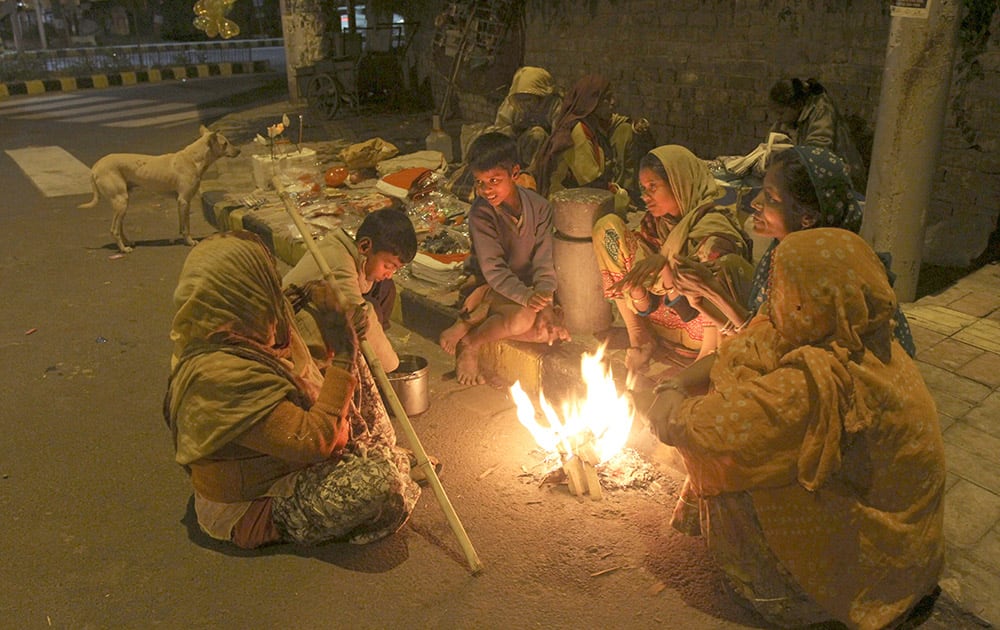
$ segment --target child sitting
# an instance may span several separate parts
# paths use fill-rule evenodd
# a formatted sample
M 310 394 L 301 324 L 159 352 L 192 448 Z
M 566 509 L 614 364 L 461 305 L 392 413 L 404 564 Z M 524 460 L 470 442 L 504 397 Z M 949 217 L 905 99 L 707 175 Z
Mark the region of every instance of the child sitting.
M 533 191 L 518 186 L 514 181 L 520 172 L 515 141 L 501 133 L 487 133 L 476 139 L 469 148 L 469 164 L 474 178 L 477 195 L 472 204 L 468 217 L 472 248 L 469 265 L 479 284 L 465 300 L 459 319 L 440 335 L 440 345 L 445 350 L 456 355 L 456 376 L 461 384 L 486 383 L 478 367 L 478 351 L 483 344 L 509 338 L 523 341 L 552 343 L 558 339 L 569 340 L 569 334 L 559 323 L 552 304 L 557 282 L 553 263 L 552 210 L 548 201 Z
M 337 228 L 317 244 L 333 274 L 331 278 L 351 308 L 355 307 L 355 327 L 360 335 L 368 340 L 386 372 L 393 372 L 399 366 L 399 359 L 385 335 L 396 297 L 396 288 L 391 276 L 416 256 L 417 240 L 413 224 L 405 213 L 396 209 L 382 209 L 368 214 L 359 227 L 354 238 L 341 228 Z M 282 283 L 285 288 L 291 285 L 304 286 L 309 282 L 322 279 L 322 273 L 313 257 L 307 254 L 283 278 Z

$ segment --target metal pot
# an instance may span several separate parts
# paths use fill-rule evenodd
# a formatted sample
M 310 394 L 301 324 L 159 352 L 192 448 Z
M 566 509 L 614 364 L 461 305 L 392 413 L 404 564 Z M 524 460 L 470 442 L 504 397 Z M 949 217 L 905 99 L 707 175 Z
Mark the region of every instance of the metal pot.
M 400 362 L 398 368 L 387 375 L 389 381 L 407 415 L 412 416 L 425 412 L 429 407 L 430 402 L 428 391 L 428 362 L 425 358 L 415 355 L 399 355 Z

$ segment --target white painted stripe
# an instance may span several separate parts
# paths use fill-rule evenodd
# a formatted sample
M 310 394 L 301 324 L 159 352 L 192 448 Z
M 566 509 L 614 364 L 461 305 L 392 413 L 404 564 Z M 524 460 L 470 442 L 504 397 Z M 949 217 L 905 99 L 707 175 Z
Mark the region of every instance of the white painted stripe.
M 66 122 L 83 123 L 99 122 L 111 119 L 123 119 L 132 117 L 165 112 L 189 108 L 193 106 L 189 103 L 164 103 L 164 104 L 145 107 L 124 111 L 108 111 L 104 113 L 85 116 L 74 117 L 65 119 Z
M 58 119 L 66 121 L 72 121 L 74 116 L 78 114 L 85 114 L 93 112 L 107 112 L 109 107 L 120 108 L 128 108 L 138 105 L 154 103 L 157 101 L 139 99 L 123 100 L 110 104 L 104 103 L 72 108 L 63 107 L 57 110 L 40 113 L 23 114 L 10 117 L 17 120 L 29 120 Z
M 155 117 L 107 123 L 101 126 L 120 128 L 130 128 L 156 126 L 189 121 L 196 120 L 204 116 L 209 116 L 219 113 L 231 111 L 231 108 L 224 108 L 220 107 L 201 111 L 194 109 L 189 111 Z
M 5 150 L 8 154 L 46 197 L 53 197 L 84 194 L 92 192 L 90 169 L 65 150 L 57 146 L 44 146 Z
M 0 112 L 4 109 L 21 107 L 29 103 L 34 104 L 38 104 L 42 102 L 46 102 L 77 98 L 81 98 L 79 94 L 73 93 L 50 93 L 46 95 L 30 96 L 15 96 L 8 100 L 0 102 Z
M 71 101 L 60 100 L 53 102 L 47 100 L 43 102 L 27 104 L 7 112 L 0 112 L 6 115 L 11 115 L 19 113 L 32 113 L 59 109 L 73 106 L 112 101 L 115 99 L 104 97 L 89 97 L 87 98 L 78 98 Z

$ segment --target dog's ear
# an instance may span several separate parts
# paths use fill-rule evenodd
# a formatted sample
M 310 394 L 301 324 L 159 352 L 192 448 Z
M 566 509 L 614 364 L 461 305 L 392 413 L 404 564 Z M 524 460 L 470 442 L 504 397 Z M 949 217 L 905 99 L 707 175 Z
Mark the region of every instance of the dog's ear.
M 209 134 L 214 133 L 204 125 L 200 125 L 199 132 L 201 136 Z

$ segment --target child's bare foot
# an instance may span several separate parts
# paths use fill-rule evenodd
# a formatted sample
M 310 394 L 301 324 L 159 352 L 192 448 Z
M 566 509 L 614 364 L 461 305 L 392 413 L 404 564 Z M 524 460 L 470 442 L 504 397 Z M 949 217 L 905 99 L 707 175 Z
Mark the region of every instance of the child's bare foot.
M 454 355 L 458 344 L 465 336 L 469 330 L 469 326 L 463 321 L 459 320 L 446 329 L 440 334 L 439 341 L 439 345 L 448 353 Z
M 467 343 L 458 342 L 456 352 L 456 376 L 459 383 L 467 385 L 484 384 L 486 379 L 479 373 L 478 366 L 478 349 L 470 349 Z

